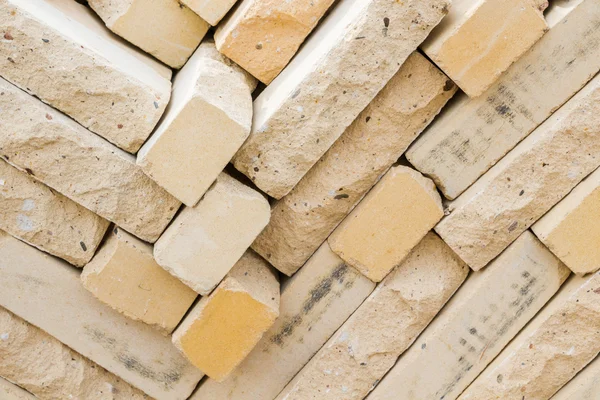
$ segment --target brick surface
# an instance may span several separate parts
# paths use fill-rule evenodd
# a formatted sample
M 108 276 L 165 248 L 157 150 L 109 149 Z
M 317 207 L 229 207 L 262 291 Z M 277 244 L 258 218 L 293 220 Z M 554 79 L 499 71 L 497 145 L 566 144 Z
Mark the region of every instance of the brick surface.
M 552 397 L 552 400 L 596 400 L 600 391 L 600 358 L 596 356 L 596 359 L 589 364 L 561 389 L 557 394 Z
M 5 400 L 34 400 L 37 398 L 25 390 L 14 384 L 0 377 L 0 397 Z
M 182 3 L 188 7 L 210 24 L 216 26 L 238 0 L 182 0 Z

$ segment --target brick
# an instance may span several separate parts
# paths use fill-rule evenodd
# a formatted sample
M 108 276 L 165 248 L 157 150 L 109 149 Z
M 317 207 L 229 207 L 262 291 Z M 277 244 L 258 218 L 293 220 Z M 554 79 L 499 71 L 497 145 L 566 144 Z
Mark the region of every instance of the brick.
M 278 396 L 277 400 L 308 399 L 363 399 L 394 364 L 398 356 L 406 350 L 466 278 L 469 268 L 449 248 L 439 237 L 431 232 L 417 245 L 411 253 L 398 267 L 394 269 L 356 311 L 297 375 Z
M 146 324 L 131 320 L 102 303 L 84 288 L 80 280 L 79 271 L 71 266 L 3 233 L 0 237 L 0 279 L 3 283 L 3 289 L 0 293 L 0 305 L 33 325 L 38 327 L 79 353 L 158 400 L 175 400 L 186 399 L 202 377 L 202 373 L 190 364 L 172 345 L 171 340 Z M 26 362 L 19 365 L 29 367 Z
M 204 42 L 174 79 L 172 99 L 163 119 L 152 136 L 138 152 L 137 161 L 147 175 L 188 206 L 193 207 L 217 177 L 249 135 L 252 122 L 251 78 L 238 67 L 224 57 L 215 56 L 216 50 L 213 42 Z
M 234 5 L 238 0 L 182 0 L 182 4 L 187 6 L 211 25 L 216 26 Z
M 597 77 L 530 135 L 456 200 L 448 205 L 450 214 L 435 227 L 436 231 L 473 270 L 481 269 L 562 198 L 586 176 L 600 165 L 600 127 L 597 106 L 600 101 L 600 77 Z
M 285 2 L 269 0 L 241 0 L 233 12 L 220 24 L 215 33 L 215 40 L 220 51 L 229 57 L 265 84 L 270 84 L 273 80 L 284 68 L 296 53 L 303 42 L 335 0 L 299 0 L 291 2 Z M 213 19 L 218 15 L 213 13 L 236 0 L 183 0 L 190 8 L 198 10 L 199 15 L 205 14 L 206 18 Z M 209 13 L 213 14 L 212 18 L 207 17 Z
M 209 29 L 209 25 L 201 18 L 187 7 L 181 7 L 178 1 L 174 0 L 157 1 L 153 0 L 128 0 L 124 1 L 102 0 L 90 0 L 88 3 L 91 7 L 102 19 L 110 30 L 173 68 L 179 69 L 185 64 Z
M 253 127 L 249 138 L 234 158 L 235 167 L 254 181 L 261 190 L 278 199 L 287 194 L 330 147 L 399 69 L 402 64 L 446 13 L 448 5 L 447 0 L 406 1 L 342 0 L 318 27 L 289 65 L 255 100 Z
M 202 298 L 173 334 L 173 342 L 191 362 L 211 378 L 217 381 L 225 380 L 258 343 L 263 335 L 273 324 L 279 314 L 280 291 L 278 276 L 261 257 L 248 250 L 241 258 L 215 290 L 207 297 Z
M 600 393 L 600 358 L 596 356 L 596 359 L 589 364 L 570 381 L 557 393 L 552 398 L 552 400 L 597 400 L 598 393 Z
M 433 118 L 456 91 L 456 86 L 427 59 L 416 52 L 411 55 L 392 79 L 325 154 L 291 191 L 273 206 L 270 223 L 251 246 L 277 268 L 288 275 L 296 272 L 392 164 L 396 162 L 409 145 Z
M 476 97 L 482 94 L 498 79 L 503 72 L 541 38 L 548 28 L 542 14 L 548 3 L 529 0 L 460 0 L 454 1 L 446 18 L 431 33 L 421 47 L 431 60 L 439 67 L 469 96 Z
M 440 197 L 433 183 L 416 171 L 404 166 L 396 166 L 391 168 L 344 221 L 335 230 L 328 239 L 331 249 L 343 259 L 373 281 L 379 282 L 396 266 L 397 266 L 444 215 Z
M 179 323 L 196 298 L 197 294 L 158 265 L 154 259 L 152 246 L 140 240 L 120 229 L 114 227 L 102 246 L 91 261 L 85 267 L 80 277 L 85 288 L 101 301 L 130 318 L 153 326 L 166 334 L 171 333 Z
M 0 132 L 0 153 L 5 160 L 95 213 L 113 222 L 142 239 L 151 242 L 155 241 L 168 224 L 181 204 L 150 179 L 137 167 L 133 156 L 117 148 L 38 100 L 0 78 L 0 107 L 4 110 L 0 117 L 0 122 L 12 129 Z
M 241 257 L 252 242 L 269 221 L 270 209 L 268 202 L 261 194 L 238 181 L 225 173 L 221 173 L 212 187 L 195 207 L 185 207 L 156 243 L 154 253 L 156 262 L 201 295 L 206 295 L 212 291 Z
M 14 384 L 0 377 L 0 398 L 7 400 L 34 400 L 37 398 L 25 390 Z
M 600 351 L 600 304 L 597 299 L 600 288 L 600 273 L 584 278 L 572 276 L 555 297 L 499 355 L 460 397 L 461 400 L 502 398 L 503 399 L 548 399 L 594 358 Z
M 483 271 L 473 273 L 440 313 L 371 393 L 368 400 L 399 399 L 435 399 L 454 400 L 485 368 L 506 345 L 553 296 L 570 274 L 569 270 L 527 230 Z
M 0 5 L 0 18 L 1 32 L 6 39 L 0 41 L 0 69 L 2 77 L 70 116 L 87 128 L 129 152 L 135 153 L 149 135 L 164 111 L 169 100 L 171 87 L 167 71 L 157 71 L 156 61 L 140 58 L 145 57 L 122 45 L 116 36 L 107 34 L 106 29 L 88 8 L 69 0 L 1 0 Z
M 347 266 L 329 248 L 325 242 L 301 270 L 282 285 L 280 307 L 280 315 L 273 326 L 263 337 L 259 343 L 228 379 L 221 383 L 209 379 L 203 382 L 190 400 L 214 399 L 227 400 L 256 400 L 273 399 L 358 307 L 374 288 L 374 284 L 351 267 Z
M 149 399 L 146 395 L 103 368 L 72 350 L 50 335 L 0 307 L 0 374 L 24 388 L 36 396 L 13 398 L 20 400 L 37 398 L 49 400 L 81 399 L 92 400 L 101 400 L 121 398 L 135 400 Z M 0 399 L 14 400 L 10 397 L 3 397 L 3 385 L 0 377 Z
M 596 28 L 600 22 L 600 11 L 595 0 L 584 0 L 552 5 L 546 15 L 550 30 L 526 53 L 489 89 L 479 97 L 471 99 L 464 95 L 458 96 L 407 151 L 406 157 L 418 170 L 431 177 L 448 199 L 454 199 L 458 196 L 565 102 L 581 89 L 600 70 L 600 31 Z
M 19 170 L 0 160 L 0 228 L 14 236 L 40 249 L 65 260 L 76 266 L 83 266 L 90 260 L 108 228 L 108 222 L 85 208 L 56 192 Z
M 586 274 L 600 269 L 600 249 L 598 245 L 600 241 L 600 169 L 598 169 L 580 183 L 575 189 L 532 226 L 532 230 L 544 244 L 574 272 L 578 274 Z

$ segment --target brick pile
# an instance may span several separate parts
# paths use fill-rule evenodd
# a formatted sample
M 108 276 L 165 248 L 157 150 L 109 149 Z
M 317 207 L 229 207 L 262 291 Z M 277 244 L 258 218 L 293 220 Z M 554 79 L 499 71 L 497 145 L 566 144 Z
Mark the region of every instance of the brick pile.
M 163 400 L 600 400 L 600 0 L 0 0 L 0 399 Z

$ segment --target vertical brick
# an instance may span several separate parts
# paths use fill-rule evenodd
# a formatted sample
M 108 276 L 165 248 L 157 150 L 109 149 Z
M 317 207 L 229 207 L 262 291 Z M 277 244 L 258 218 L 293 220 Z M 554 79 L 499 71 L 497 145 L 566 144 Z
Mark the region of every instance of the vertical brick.
M 302 179 L 294 189 L 274 205 L 270 223 L 251 246 L 277 268 L 288 275 L 299 269 L 376 182 L 397 160 L 415 138 L 429 123 L 456 91 L 456 86 L 430 62 L 418 52 L 411 55 L 392 79 L 325 154 Z
M 552 400 L 596 400 L 598 395 L 600 392 L 600 358 L 596 356 L 596 359 L 589 364 L 570 381 L 557 393 L 552 398 Z
M 172 332 L 195 300 L 198 294 L 168 273 L 155 262 L 152 252 L 152 246 L 140 240 L 118 228 L 114 227 L 101 247 L 92 260 L 85 267 L 81 276 L 82 282 L 85 288 L 101 301 L 130 318 L 152 325 L 166 334 Z
M 409 167 L 395 166 L 389 170 L 381 180 L 337 228 L 328 239 L 331 249 L 347 262 L 373 281 L 379 282 L 396 266 L 397 266 L 444 215 L 440 197 L 431 181 Z
M 277 275 L 261 257 L 248 250 L 240 259 L 225 278 L 213 292 L 198 303 L 173 334 L 173 342 L 191 362 L 211 378 L 217 381 L 224 381 L 253 349 L 267 330 L 272 326 L 279 313 L 280 288 Z
M 287 194 L 319 159 L 400 68 L 403 63 L 447 12 L 448 2 L 444 0 L 411 0 L 400 2 L 393 0 L 341 0 L 319 26 L 286 69 L 255 99 L 253 127 L 249 138 L 234 159 L 235 167 L 252 179 L 261 190 L 278 199 Z

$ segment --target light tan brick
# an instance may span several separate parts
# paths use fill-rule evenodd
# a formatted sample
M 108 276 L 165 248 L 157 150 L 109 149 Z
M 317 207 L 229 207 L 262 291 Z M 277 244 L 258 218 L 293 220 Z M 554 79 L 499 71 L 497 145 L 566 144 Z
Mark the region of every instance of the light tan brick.
M 554 298 L 500 354 L 459 398 L 460 400 L 501 399 L 548 399 L 594 358 L 600 351 L 600 303 L 598 299 L 600 288 L 600 273 L 584 278 L 572 276 Z
M 181 68 L 192 54 L 208 30 L 209 25 L 196 14 L 186 7 L 181 7 L 178 0 L 91 0 L 88 3 L 92 8 L 102 19 L 110 30 L 173 68 Z
M 556 205 L 535 224 L 531 228 L 541 241 L 575 273 L 582 274 L 594 272 L 600 268 L 600 170 L 599 168 L 577 186 L 572 192 Z
M 281 286 L 280 315 L 273 326 L 263 337 L 259 343 L 228 379 L 221 383 L 209 379 L 203 382 L 190 400 L 218 399 L 223 400 L 256 400 L 273 399 L 356 309 L 374 288 L 374 284 L 351 267 L 347 266 L 329 248 L 325 242 L 301 270 Z
M 84 126 L 127 151 L 135 153 L 149 135 L 161 116 L 169 100 L 171 87 L 166 70 L 159 72 L 154 60 L 140 60 L 143 56 L 120 44 L 116 36 L 106 34 L 106 28 L 96 19 L 91 10 L 71 0 L 1 0 L 0 5 L 0 25 L 3 38 L 0 42 L 0 75 L 5 79 L 40 98 L 45 102 L 69 115 Z
M 400 265 L 393 270 L 348 320 L 296 376 L 278 396 L 277 400 L 332 399 L 363 399 L 393 365 L 400 354 L 404 352 L 439 311 L 467 276 L 469 269 L 449 248 L 442 240 L 433 233 L 429 233 Z
M 190 364 L 172 345 L 171 340 L 148 325 L 131 320 L 102 303 L 86 290 L 81 283 L 78 270 L 65 263 L 1 232 L 0 237 L 0 280 L 3 284 L 0 294 L 0 305 L 51 335 L 66 345 L 158 400 L 182 400 L 187 398 L 202 376 L 201 372 Z
M 581 89 L 600 69 L 600 30 L 596 29 L 600 21 L 600 11 L 595 0 L 578 0 L 566 2 L 552 2 L 546 16 L 550 29 L 537 43 L 501 76 L 495 84 L 478 98 L 470 99 L 464 95 L 457 97 L 419 138 L 406 153 L 408 159 L 418 170 L 431 177 L 447 198 L 454 199 L 466 189 L 565 102 Z
M 294 56 L 305 39 L 332 4 L 334 0 L 298 0 L 294 1 L 262 0 L 241 0 L 233 12 L 220 24 L 215 33 L 215 38 L 219 50 L 240 65 L 265 84 L 269 85 Z M 226 5 L 233 4 L 236 0 L 182 0 L 201 15 L 206 15 L 207 20 L 216 19 Z
M 221 173 L 213 186 L 195 207 L 185 207 L 156 243 L 154 253 L 156 261 L 164 268 L 200 294 L 205 295 L 212 291 L 240 258 L 256 237 L 269 221 L 270 209 L 268 202 L 261 194 L 238 181 L 225 173 Z
M 447 0 L 411 0 L 400 2 L 393 0 L 341 0 L 318 27 L 289 65 L 255 100 L 252 133 L 234 159 L 235 167 L 252 179 L 257 186 L 270 195 L 278 199 L 287 194 L 330 147 L 399 69 L 402 64 L 446 13 L 448 4 Z
M 381 281 L 393 268 L 399 264 L 444 215 L 440 197 L 431 181 L 412 169 L 404 166 L 396 166 L 391 168 L 381 180 L 365 197 L 361 202 L 336 229 L 327 240 L 332 250 L 348 263 L 375 282 Z
M 197 294 L 158 265 L 154 259 L 152 246 L 140 240 L 118 228 L 114 227 L 101 247 L 92 260 L 85 267 L 81 276 L 82 284 L 99 300 L 128 317 L 153 326 L 165 333 L 171 333 L 179 323 L 196 298 Z
M 188 7 L 210 24 L 216 26 L 234 5 L 238 0 L 182 0 L 182 3 Z
M 0 397 L 4 400 L 34 400 L 37 398 L 25 390 L 14 384 L 0 377 Z
M 482 268 L 562 198 L 586 176 L 600 166 L 600 120 L 597 107 L 600 102 L 600 77 L 596 77 L 583 89 L 514 149 L 456 200 L 449 205 L 450 214 L 439 223 L 435 229 L 457 254 L 475 270 Z
M 597 400 L 600 393 L 600 357 L 596 357 L 596 359 L 589 364 L 570 381 L 557 393 L 552 398 L 552 400 Z
M 204 41 L 177 76 L 174 82 L 172 99 L 163 119 L 152 136 L 138 152 L 137 161 L 147 175 L 188 206 L 193 207 L 217 177 L 249 135 L 252 122 L 252 104 L 251 91 L 254 78 L 250 78 L 238 67 L 223 57 L 215 56 L 217 52 L 212 41 Z
M 547 29 L 543 14 L 547 2 L 540 7 L 539 1 L 527 0 L 454 0 L 447 16 L 431 33 L 421 47 L 431 60 L 437 64 L 465 93 L 472 97 L 479 96 L 493 84 L 507 68 L 540 39 Z
M 0 107 L 4 110 L 0 115 L 0 123 L 11 128 L 0 131 L 0 154 L 5 160 L 95 213 L 113 222 L 144 240 L 154 242 L 168 224 L 181 204 L 149 178 L 136 166 L 134 157 L 119 149 L 38 100 L 0 78 Z
M 240 259 L 225 278 L 213 292 L 198 303 L 173 334 L 173 342 L 192 363 L 214 380 L 219 381 L 226 379 L 258 343 L 263 335 L 273 324 L 279 314 L 280 289 L 277 274 L 261 257 L 248 250 Z
M 50 335 L 0 307 L 0 374 L 33 393 L 36 397 L 15 397 L 19 400 L 38 398 L 48 400 L 82 399 L 89 400 L 113 400 L 120 399 L 141 400 L 150 398 L 108 371 L 69 348 Z M 4 400 L 14 400 L 10 397 L 3 397 L 2 379 L 0 377 L 0 398 Z
M 83 266 L 90 260 L 108 228 L 109 223 L 105 220 L 29 176 L 26 172 L 19 171 L 0 159 L 0 228 L 14 236 L 40 249 L 65 260 L 76 266 Z
M 251 246 L 283 273 L 290 275 L 300 268 L 335 228 L 385 172 L 400 156 L 408 146 L 433 118 L 456 91 L 456 86 L 428 60 L 418 53 L 413 53 L 383 89 L 336 142 L 303 178 L 293 190 L 274 205 L 270 223 Z
M 506 345 L 551 298 L 558 290 L 570 273 L 568 269 L 539 242 L 531 232 L 526 231 L 483 271 L 473 272 L 467 281 L 411 347 L 398 361 L 369 396 L 369 400 L 397 399 L 410 400 L 435 399 L 454 400 L 485 368 Z

